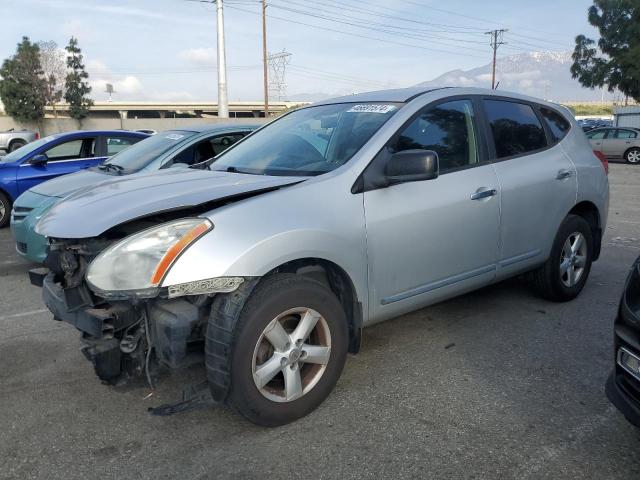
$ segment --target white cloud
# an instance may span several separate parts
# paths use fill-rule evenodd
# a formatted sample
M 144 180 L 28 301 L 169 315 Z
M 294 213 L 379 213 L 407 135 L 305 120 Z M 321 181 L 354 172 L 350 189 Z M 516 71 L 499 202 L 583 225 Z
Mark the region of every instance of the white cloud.
M 212 65 L 216 63 L 216 52 L 214 48 L 192 48 L 180 52 L 179 57 L 192 63 L 200 65 Z
M 90 76 L 89 81 L 92 88 L 92 96 L 98 100 L 107 97 L 106 90 L 106 84 L 112 84 L 117 98 L 121 96 L 126 97 L 137 97 L 143 92 L 144 88 L 142 82 L 134 75 L 120 75 L 111 71 L 107 65 L 99 59 L 92 59 L 86 63 L 86 69 Z

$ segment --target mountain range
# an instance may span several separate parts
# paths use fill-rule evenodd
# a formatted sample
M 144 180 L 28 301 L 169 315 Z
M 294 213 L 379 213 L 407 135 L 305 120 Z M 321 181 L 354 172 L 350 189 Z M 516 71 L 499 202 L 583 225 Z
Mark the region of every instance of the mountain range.
M 613 100 L 613 94 L 606 91 L 593 90 L 582 87 L 579 82 L 571 77 L 570 67 L 572 63 L 571 52 L 528 52 L 502 57 L 497 60 L 496 79 L 499 83 L 497 89 L 525 94 L 557 102 Z M 416 86 L 432 87 L 449 86 L 457 86 L 491 88 L 491 80 L 492 64 L 488 64 L 468 70 L 452 70 L 433 79 L 420 83 Z M 290 101 L 315 101 L 346 94 L 344 92 L 331 94 L 314 92 L 290 95 Z
M 570 67 L 572 63 L 571 52 L 528 52 L 499 58 L 496 65 L 496 78 L 499 90 L 511 91 L 525 94 L 554 101 L 597 101 L 602 99 L 602 92 L 598 90 L 593 90 L 582 87 L 579 82 L 571 77 Z M 429 87 L 448 86 L 458 86 L 490 88 L 493 65 L 489 64 L 469 70 L 454 70 L 446 73 L 432 80 L 420 83 L 419 86 Z M 605 91 L 604 100 L 610 100 L 613 95 Z

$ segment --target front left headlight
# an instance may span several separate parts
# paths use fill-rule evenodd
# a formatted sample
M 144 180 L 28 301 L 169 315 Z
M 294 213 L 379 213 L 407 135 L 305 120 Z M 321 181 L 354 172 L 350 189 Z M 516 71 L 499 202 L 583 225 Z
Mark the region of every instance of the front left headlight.
M 179 255 L 195 241 L 214 227 L 209 221 L 198 218 L 189 218 L 168 223 L 142 231 L 126 238 L 111 246 L 99 254 L 90 264 L 86 276 L 87 281 L 93 290 L 105 296 L 114 296 L 133 293 L 138 296 L 150 295 L 156 291 L 168 271 Z

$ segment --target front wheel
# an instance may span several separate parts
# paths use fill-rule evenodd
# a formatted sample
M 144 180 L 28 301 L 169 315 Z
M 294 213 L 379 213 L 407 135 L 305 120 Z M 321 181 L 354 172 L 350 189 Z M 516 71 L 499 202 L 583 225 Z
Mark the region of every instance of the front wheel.
M 625 157 L 624 157 L 626 162 L 632 164 L 640 164 L 640 148 L 635 147 L 630 149 L 625 153 Z
M 543 266 L 531 273 L 532 283 L 537 292 L 543 297 L 551 301 L 564 302 L 572 300 L 578 296 L 586 283 L 591 267 L 593 256 L 593 237 L 591 228 L 584 218 L 576 215 L 568 215 L 561 225 L 556 235 L 549 259 Z
M 325 285 L 312 279 L 290 274 L 277 274 L 263 280 L 252 293 L 239 316 L 235 329 L 233 343 L 230 350 L 230 388 L 227 400 L 230 406 L 252 422 L 265 426 L 277 426 L 289 423 L 308 414 L 321 404 L 333 389 L 345 365 L 348 343 L 347 319 L 341 304 L 333 292 Z

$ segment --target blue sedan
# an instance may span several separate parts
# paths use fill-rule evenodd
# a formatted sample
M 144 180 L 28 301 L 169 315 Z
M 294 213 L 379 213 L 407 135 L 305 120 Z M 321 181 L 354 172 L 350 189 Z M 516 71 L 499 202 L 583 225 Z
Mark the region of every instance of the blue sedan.
M 147 137 L 144 133 L 119 130 L 107 131 L 78 131 L 51 135 L 28 144 L 0 158 L 0 228 L 6 226 L 9 221 L 12 203 L 21 193 L 49 179 L 98 165 L 110 156 Z

